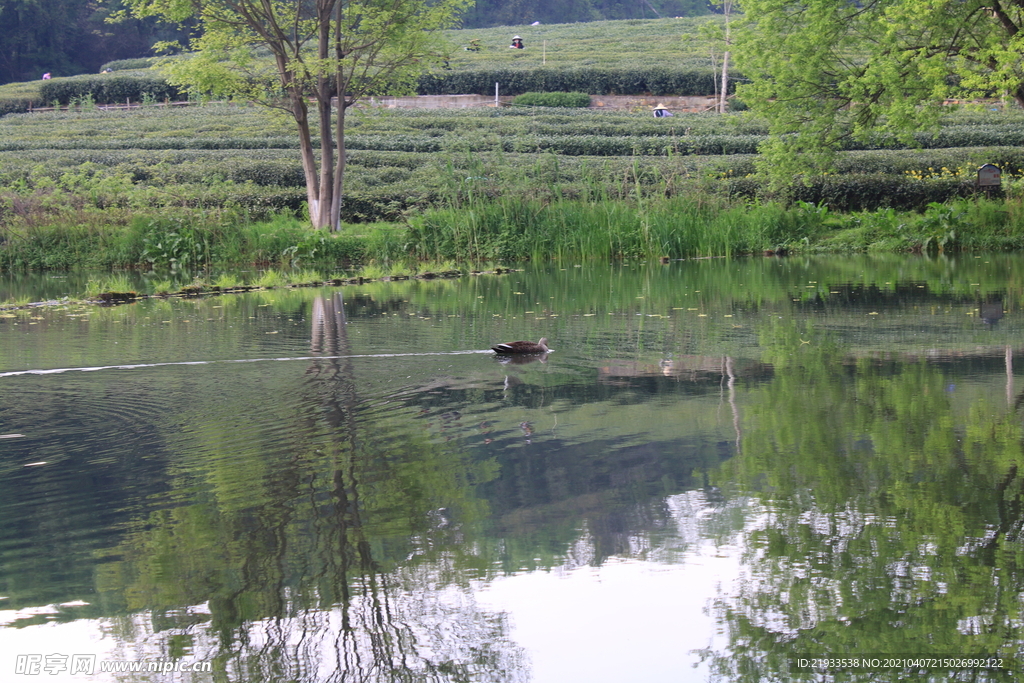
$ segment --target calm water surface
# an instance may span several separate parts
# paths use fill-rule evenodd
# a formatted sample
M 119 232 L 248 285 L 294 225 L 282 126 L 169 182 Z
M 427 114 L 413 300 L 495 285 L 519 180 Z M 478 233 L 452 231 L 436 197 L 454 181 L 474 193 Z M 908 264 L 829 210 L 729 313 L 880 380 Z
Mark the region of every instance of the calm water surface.
M 535 266 L 507 275 L 141 302 L 112 308 L 68 306 L 0 312 L 0 681 L 519 681 L 1014 680 L 1015 673 L 996 668 L 801 671 L 799 657 L 992 656 L 1012 666 L 1024 647 L 1024 476 L 1022 451 L 1024 258 L 993 255 L 952 259 L 894 257 L 703 260 L 655 264 Z M 503 362 L 487 350 L 495 342 L 544 337 L 555 350 L 548 355 Z M 60 297 L 60 279 L 6 278 L 0 297 Z M 100 671 L 127 661 L 180 670 L 142 674 Z

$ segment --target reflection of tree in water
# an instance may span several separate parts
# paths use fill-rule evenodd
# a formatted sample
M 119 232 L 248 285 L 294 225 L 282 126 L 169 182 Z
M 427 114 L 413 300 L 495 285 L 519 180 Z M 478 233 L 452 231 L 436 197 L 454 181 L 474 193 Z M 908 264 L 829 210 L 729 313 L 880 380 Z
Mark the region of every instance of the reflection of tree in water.
M 265 619 L 247 624 L 238 633 L 226 665 L 232 680 L 260 682 L 267 681 L 526 681 L 529 677 L 520 648 L 506 639 L 507 625 L 502 615 L 480 612 L 467 588 L 437 586 L 443 578 L 444 567 L 420 567 L 373 577 L 374 585 L 357 585 L 347 601 L 330 609 L 303 610 L 289 616 Z
M 307 372 L 292 444 L 276 453 L 255 451 L 216 461 L 226 469 L 209 474 L 214 482 L 244 477 L 249 490 L 230 497 L 215 488 L 213 496 L 198 494 L 178 507 L 156 513 L 125 544 L 116 570 L 131 575 L 125 595 L 127 611 L 154 610 L 151 627 L 126 617 L 122 634 L 132 648 L 163 641 L 164 656 L 178 648 L 183 637 L 196 658 L 213 660 L 221 675 L 236 681 L 525 681 L 527 668 L 520 648 L 508 640 L 504 616 L 479 610 L 468 587 L 458 579 L 462 565 L 477 564 L 465 536 L 465 524 L 481 514 L 470 490 L 458 476 L 467 469 L 453 450 L 404 434 L 389 441 L 380 435 L 389 425 L 362 417 L 358 383 L 346 333 L 341 293 L 329 299 L 317 298 L 313 313 L 312 352 L 322 355 Z M 155 638 L 137 637 L 149 628 L 161 633 Z
M 421 565 L 413 563 L 384 571 L 385 558 L 375 558 L 381 543 L 367 528 L 360 476 L 366 468 L 361 459 L 387 456 L 372 449 L 372 438 L 365 445 L 358 416 L 359 392 L 347 331 L 341 292 L 330 298 L 316 298 L 313 311 L 312 352 L 326 356 L 309 368 L 307 410 L 311 429 L 317 423 L 335 433 L 331 492 L 313 503 L 311 524 L 323 542 L 321 573 L 306 576 L 315 582 L 322 607 L 303 610 L 287 620 L 262 621 L 247 628 L 248 637 L 258 637 L 234 659 L 246 680 L 273 679 L 283 673 L 298 680 L 487 680 L 517 680 L 523 676 L 524 662 L 517 646 L 507 641 L 505 620 L 498 615 L 480 613 L 467 589 L 451 585 L 444 551 L 432 553 L 438 560 Z M 446 547 L 461 540 L 435 510 L 420 541 Z
M 951 368 L 922 363 L 892 366 L 863 362 L 851 376 L 836 360 L 838 356 L 826 350 L 816 358 L 808 354 L 801 366 L 777 373 L 775 382 L 760 387 L 744 429 L 743 448 L 713 476 L 752 496 L 740 540 L 745 570 L 743 579 L 719 598 L 713 610 L 728 632 L 730 644 L 723 652 L 706 652 L 718 681 L 827 680 L 821 674 L 792 671 L 792 658 L 799 655 L 904 654 L 976 654 L 1018 656 L 1024 649 L 1020 628 L 1024 562 L 1021 546 L 1024 517 L 1024 481 L 1018 472 L 1024 434 L 1018 416 L 1005 410 L 1003 397 L 958 408 L 949 390 Z M 1011 680 L 1012 674 L 976 669 L 963 672 L 933 671 L 932 680 Z M 834 680 L 905 680 L 905 671 L 854 673 L 846 671 Z M 990 383 L 999 386 L 1001 374 Z
M 311 605 L 307 596 L 286 594 L 281 613 L 239 619 L 231 629 L 221 618 L 219 631 L 205 627 L 204 606 L 145 616 L 141 614 L 117 619 L 112 633 L 122 643 L 120 656 L 132 660 L 159 660 L 174 656 L 190 662 L 213 661 L 214 679 L 251 683 L 363 681 L 529 681 L 528 664 L 520 647 L 509 640 L 505 615 L 479 609 L 469 588 L 450 584 L 449 567 L 441 563 L 354 578 L 347 600 L 336 605 Z M 211 681 L 208 674 L 174 680 Z M 214 621 L 224 606 L 208 605 Z M 264 587 L 250 586 L 245 598 Z

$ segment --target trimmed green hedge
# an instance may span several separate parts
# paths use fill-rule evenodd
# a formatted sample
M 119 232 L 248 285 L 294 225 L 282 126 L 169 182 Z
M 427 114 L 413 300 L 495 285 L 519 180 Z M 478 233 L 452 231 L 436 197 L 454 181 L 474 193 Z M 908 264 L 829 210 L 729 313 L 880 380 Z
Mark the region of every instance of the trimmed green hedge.
M 424 75 L 419 79 L 417 93 L 423 95 L 469 94 L 492 95 L 497 81 L 501 95 L 518 95 L 530 92 L 583 92 L 593 95 L 659 95 L 700 96 L 713 95 L 716 91 L 716 76 L 711 68 L 676 69 L 657 67 L 630 69 L 583 67 L 576 69 L 504 69 L 443 71 Z
M 0 98 L 0 116 L 15 113 L 28 113 L 30 106 L 39 106 L 39 101 L 26 98 Z
M 528 92 L 514 98 L 513 104 L 521 106 L 529 106 L 575 108 L 590 107 L 590 95 L 583 92 Z
M 146 58 L 140 58 L 116 60 L 106 63 L 101 66 L 101 72 L 106 70 L 117 71 L 144 69 L 151 68 L 161 58 L 157 57 L 150 57 Z
M 152 137 L 135 140 L 120 139 L 94 142 L 82 139 L 54 140 L 47 148 L 54 150 L 207 150 L 279 149 L 294 150 L 297 145 L 295 137 L 277 136 L 269 136 L 265 138 L 251 137 L 194 137 L 176 136 L 174 137 Z M 38 142 L 22 140 L 0 140 L 0 151 L 34 150 L 39 148 Z M 314 146 L 318 146 L 318 140 L 314 140 Z M 415 147 L 415 143 L 408 146 Z
M 823 204 L 833 211 L 846 212 L 892 208 L 898 210 L 921 211 L 934 202 L 941 203 L 951 199 L 974 196 L 976 191 L 972 180 L 952 179 L 940 179 L 920 180 L 904 176 L 896 176 L 876 173 L 849 175 L 815 177 L 807 186 L 799 185 L 793 189 L 790 199 L 816 205 Z M 760 187 L 757 181 L 749 178 L 731 180 L 724 184 L 730 194 L 737 196 L 755 197 Z
M 92 101 L 98 104 L 121 104 L 127 101 L 138 102 L 148 99 L 156 101 L 177 100 L 183 97 L 183 93 L 156 75 L 101 74 L 96 76 L 79 77 L 49 80 L 40 86 L 40 99 L 47 103 L 58 102 L 62 105 L 67 105 L 74 101 L 91 97 Z

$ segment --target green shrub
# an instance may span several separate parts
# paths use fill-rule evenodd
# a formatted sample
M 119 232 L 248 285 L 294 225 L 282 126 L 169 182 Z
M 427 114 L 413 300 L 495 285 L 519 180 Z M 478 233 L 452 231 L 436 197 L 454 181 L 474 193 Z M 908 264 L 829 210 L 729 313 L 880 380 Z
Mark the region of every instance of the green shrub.
M 86 76 L 48 80 L 40 86 L 40 99 L 47 103 L 58 102 L 63 106 L 90 96 L 96 104 L 119 104 L 127 101 L 140 102 L 147 99 L 158 101 L 182 99 L 183 94 L 175 87 L 166 82 L 163 78 L 153 74 L 101 74 L 94 76 Z
M 951 178 L 922 180 L 910 177 L 881 174 L 851 174 L 812 177 L 809 185 L 796 185 L 788 196 L 789 200 L 814 205 L 826 206 L 833 211 L 848 212 L 889 208 L 907 211 L 919 211 L 934 203 L 940 203 L 959 198 L 973 196 L 975 192 L 973 180 Z M 755 178 L 743 178 L 726 181 L 722 186 L 733 196 L 756 197 L 762 188 Z
M 633 68 L 585 67 L 570 69 L 517 69 L 510 67 L 502 69 L 469 69 L 436 72 L 424 75 L 418 80 L 417 93 L 423 95 L 464 94 L 490 95 L 494 93 L 495 83 L 499 83 L 500 93 L 508 95 L 517 95 L 529 92 L 583 92 L 593 95 L 658 95 L 703 96 L 716 94 L 716 75 L 712 68 L 637 67 Z
M 590 94 L 579 92 L 529 92 L 515 97 L 512 104 L 523 106 L 557 107 L 568 108 L 590 107 Z
M 7 97 L 5 98 L 0 98 L 0 116 L 15 113 L 27 113 L 33 105 L 39 105 L 39 99 L 33 100 L 29 98 L 20 98 Z
M 151 68 L 161 58 L 157 57 L 151 57 L 147 58 L 140 58 L 116 60 L 106 63 L 101 66 L 101 73 L 108 70 L 113 71 L 135 70 Z

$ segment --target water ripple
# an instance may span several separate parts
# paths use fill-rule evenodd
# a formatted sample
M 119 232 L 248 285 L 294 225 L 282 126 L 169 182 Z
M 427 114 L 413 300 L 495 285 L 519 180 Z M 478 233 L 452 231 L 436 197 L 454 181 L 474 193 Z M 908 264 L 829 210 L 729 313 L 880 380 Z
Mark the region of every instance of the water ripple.
M 139 369 L 172 366 L 183 366 L 206 365 L 233 363 L 247 363 L 289 361 L 305 361 L 374 358 L 390 358 L 412 356 L 441 356 L 483 354 L 492 354 L 492 350 L 469 350 L 448 352 L 363 354 L 328 356 L 311 356 L 268 358 L 234 359 L 198 361 L 182 361 L 96 366 L 44 369 L 33 369 L 16 371 L 0 372 L 0 378 L 27 375 L 36 375 L 59 374 L 67 372 L 90 372 L 119 369 Z

